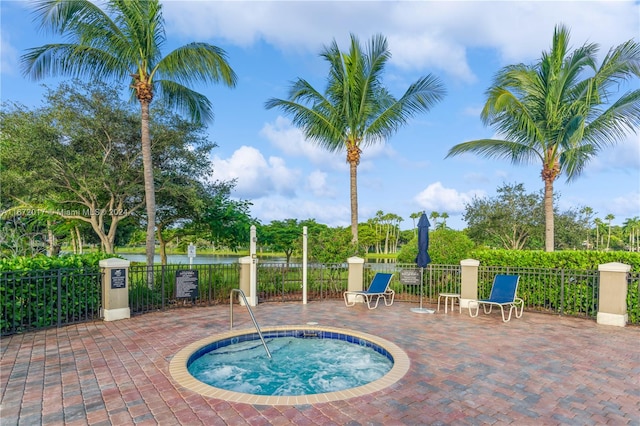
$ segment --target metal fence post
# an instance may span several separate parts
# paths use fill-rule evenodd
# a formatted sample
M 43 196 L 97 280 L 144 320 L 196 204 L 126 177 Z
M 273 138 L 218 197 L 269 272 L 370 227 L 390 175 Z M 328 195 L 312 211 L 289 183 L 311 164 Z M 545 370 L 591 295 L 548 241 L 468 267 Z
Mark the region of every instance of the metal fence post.
M 61 287 L 62 283 L 62 270 L 58 268 L 57 273 L 57 327 L 61 327 L 62 323 L 62 291 Z

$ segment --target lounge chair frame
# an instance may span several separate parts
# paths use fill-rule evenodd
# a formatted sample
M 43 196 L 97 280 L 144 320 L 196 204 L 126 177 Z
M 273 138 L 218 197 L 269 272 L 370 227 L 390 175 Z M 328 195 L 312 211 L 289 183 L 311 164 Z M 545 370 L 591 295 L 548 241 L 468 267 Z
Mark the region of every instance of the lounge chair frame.
M 521 318 L 523 314 L 524 304 L 524 300 L 516 296 L 517 289 L 520 277 L 517 275 L 496 275 L 492 286 L 491 293 L 488 299 L 476 300 L 470 300 L 468 305 L 470 317 L 478 317 L 481 304 L 485 314 L 490 314 L 494 306 L 499 307 L 501 311 L 503 322 L 507 322 L 511 320 L 512 312 L 515 312 L 516 318 Z M 505 308 L 509 308 L 508 316 L 505 316 Z
M 363 291 L 345 291 L 343 295 L 346 307 L 354 306 L 360 296 L 363 300 L 363 302 L 366 302 L 368 309 L 373 309 L 377 308 L 380 299 L 382 298 L 386 306 L 392 306 L 396 292 L 389 287 L 393 274 L 383 273 L 376 273 L 368 289 Z M 375 298 L 375 305 L 371 304 Z M 350 302 L 348 296 L 352 296 Z

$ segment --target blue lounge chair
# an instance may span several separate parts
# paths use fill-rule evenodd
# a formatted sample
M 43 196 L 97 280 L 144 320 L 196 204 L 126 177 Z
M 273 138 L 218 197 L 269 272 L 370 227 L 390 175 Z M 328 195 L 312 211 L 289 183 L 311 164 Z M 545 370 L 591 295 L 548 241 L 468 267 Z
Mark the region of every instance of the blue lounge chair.
M 393 304 L 395 293 L 389 286 L 393 274 L 387 273 L 376 273 L 368 289 L 364 291 L 344 291 L 344 298 L 346 306 L 354 306 L 358 298 L 361 297 L 365 303 L 366 302 L 369 309 L 375 309 L 378 305 L 380 298 L 383 298 L 386 306 L 390 306 Z M 375 305 L 370 305 L 375 297 Z
M 469 313 L 471 317 L 477 317 L 481 304 L 485 314 L 490 314 L 494 305 L 500 307 L 504 323 L 511 319 L 511 315 L 514 310 L 516 318 L 520 318 L 523 313 L 524 303 L 523 299 L 516 297 L 519 280 L 519 275 L 496 275 L 494 279 L 490 295 L 488 299 L 476 300 L 470 300 L 468 305 L 469 309 Z M 509 308 L 509 315 L 505 318 L 505 307 Z

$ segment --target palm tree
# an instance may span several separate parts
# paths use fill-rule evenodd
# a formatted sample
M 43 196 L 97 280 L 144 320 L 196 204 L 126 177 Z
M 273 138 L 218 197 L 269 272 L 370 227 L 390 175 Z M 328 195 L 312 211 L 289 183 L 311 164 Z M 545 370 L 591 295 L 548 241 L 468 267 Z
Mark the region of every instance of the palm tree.
M 640 217 L 636 217 L 632 218 L 628 218 L 623 224 L 623 230 L 628 232 L 629 236 L 628 238 L 629 246 L 629 251 L 638 251 L 636 246 L 636 242 L 640 242 L 640 237 L 639 239 L 640 231 Z
M 605 148 L 613 145 L 629 133 L 635 133 L 640 122 L 640 89 L 627 92 L 614 102 L 614 92 L 623 81 L 640 75 L 640 45 L 632 39 L 609 50 L 600 66 L 596 65 L 597 44 L 587 44 L 569 53 L 569 31 L 562 25 L 555 29 L 550 53 L 542 53 L 540 61 L 534 65 L 523 64 L 508 66 L 499 71 L 489 92 L 481 117 L 485 124 L 494 126 L 505 139 L 486 139 L 464 142 L 451 148 L 447 157 L 469 152 L 492 158 L 510 158 L 514 164 L 542 162 L 541 176 L 544 183 L 545 232 L 545 251 L 554 251 L 553 183 L 564 172 L 568 182 L 579 176 L 590 159 L 596 156 Z
M 422 212 L 415 212 L 410 214 L 410 218 L 412 219 L 413 223 L 413 228 L 414 236 L 418 236 L 417 235 L 416 218 L 417 219 L 421 218 Z
M 196 122 L 205 122 L 213 118 L 211 102 L 203 95 L 190 89 L 189 85 L 195 83 L 221 82 L 232 87 L 236 85 L 236 75 L 227 62 L 226 53 L 218 47 L 203 43 L 190 43 L 161 56 L 161 49 L 166 42 L 162 9 L 158 0 L 133 1 L 125 0 L 108 0 L 104 5 L 104 10 L 90 0 L 40 0 L 35 3 L 35 13 L 43 28 L 67 37 L 68 42 L 51 44 L 29 49 L 21 58 L 24 73 L 36 80 L 49 76 L 64 75 L 76 77 L 83 76 L 96 80 L 112 80 L 128 83 L 132 91 L 132 98 L 137 100 L 141 107 L 141 147 L 145 186 L 145 198 L 147 213 L 147 226 L 146 247 L 147 265 L 152 265 L 155 251 L 155 191 L 151 150 L 150 119 L 150 105 L 155 95 L 159 95 L 169 106 L 187 114 Z
M 434 229 L 437 228 L 438 224 L 438 222 L 437 221 L 440 216 L 440 213 L 435 211 L 432 211 L 429 216 L 430 220 L 431 218 L 433 222 Z
M 615 218 L 616 217 L 612 214 L 607 214 L 609 215 L 605 216 L 605 221 L 606 219 L 608 223 L 607 224 L 608 230 L 607 243 L 606 250 L 608 251 L 610 247 L 611 231 L 611 223 Z
M 600 229 L 601 229 L 603 225 L 603 221 L 599 218 L 595 218 L 594 220 L 594 224 L 596 229 L 596 249 L 599 250 L 602 243 L 600 236 Z
M 584 225 L 586 229 L 587 233 L 586 234 L 586 238 L 585 249 L 588 250 L 590 249 L 589 235 L 591 231 L 590 227 L 591 219 L 594 213 L 593 208 L 589 207 L 583 207 L 580 211 L 584 216 Z
M 346 150 L 346 159 L 350 167 L 350 197 L 352 242 L 357 243 L 358 234 L 357 170 L 363 146 L 385 141 L 412 117 L 418 113 L 427 111 L 444 96 L 444 87 L 436 77 L 428 75 L 415 81 L 400 98 L 396 99 L 382 84 L 381 78 L 386 64 L 391 56 L 386 39 L 381 35 L 372 36 L 365 52 L 355 35 L 351 34 L 349 52 L 341 52 L 335 40 L 320 54 L 330 65 L 328 83 L 323 95 L 306 81 L 300 78 L 290 87 L 287 99 L 269 99 L 265 104 L 268 109 L 277 107 L 292 117 L 293 124 L 302 129 L 307 139 L 332 152 Z
M 446 221 L 449 217 L 448 213 L 444 212 L 439 216 L 443 219 L 441 226 L 442 229 L 447 229 L 446 222 Z

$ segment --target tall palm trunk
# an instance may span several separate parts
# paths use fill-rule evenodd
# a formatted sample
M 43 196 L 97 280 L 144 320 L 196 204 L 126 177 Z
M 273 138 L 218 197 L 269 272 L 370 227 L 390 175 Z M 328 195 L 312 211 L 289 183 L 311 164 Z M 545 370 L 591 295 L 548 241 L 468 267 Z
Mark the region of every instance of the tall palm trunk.
M 361 150 L 358 145 L 359 141 L 355 138 L 349 135 L 346 142 L 346 159 L 350 167 L 350 196 L 351 218 L 352 244 L 357 245 L 358 239 L 358 204 L 357 197 L 357 170 L 360 160 Z
M 355 245 L 358 241 L 358 211 L 357 188 L 357 163 L 352 161 L 350 163 L 350 198 L 351 220 L 352 241 Z
M 154 265 L 155 247 L 155 191 L 153 166 L 149 125 L 150 121 L 149 116 L 149 109 L 150 101 L 144 100 L 140 100 L 141 106 L 141 142 L 144 178 L 145 198 L 147 214 L 146 251 L 146 262 L 148 267 Z
M 545 179 L 544 184 L 544 200 L 545 222 L 545 252 L 554 252 L 554 222 L 553 199 L 553 181 L 549 179 Z

